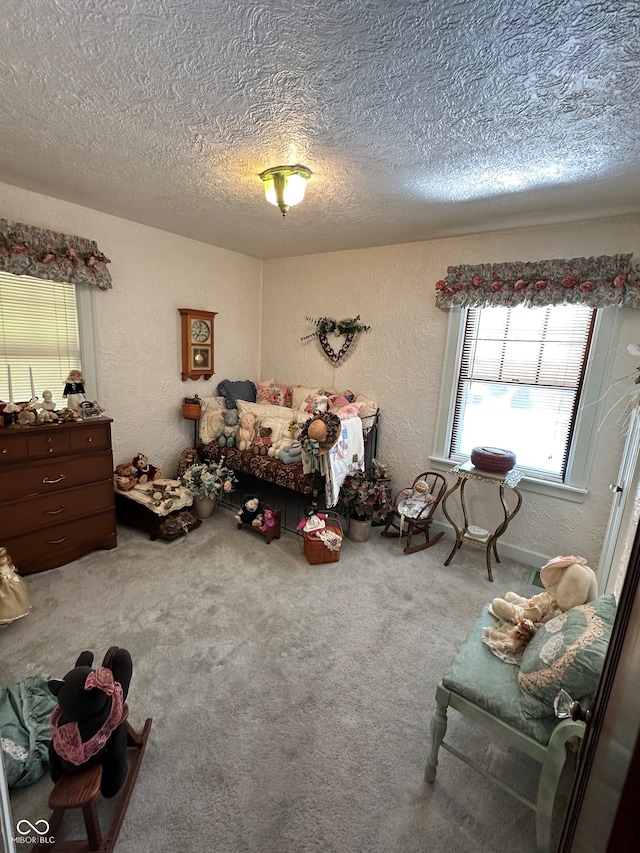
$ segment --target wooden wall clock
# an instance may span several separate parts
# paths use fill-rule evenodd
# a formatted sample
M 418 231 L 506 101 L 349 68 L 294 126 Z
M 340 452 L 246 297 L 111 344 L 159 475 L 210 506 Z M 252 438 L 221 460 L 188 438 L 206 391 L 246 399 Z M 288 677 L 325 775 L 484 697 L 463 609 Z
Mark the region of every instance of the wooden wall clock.
M 213 312 L 184 308 L 180 308 L 182 343 L 182 368 L 181 377 L 183 382 L 189 379 L 196 380 L 202 377 L 206 380 L 210 379 L 214 372 L 214 319 L 217 312 Z

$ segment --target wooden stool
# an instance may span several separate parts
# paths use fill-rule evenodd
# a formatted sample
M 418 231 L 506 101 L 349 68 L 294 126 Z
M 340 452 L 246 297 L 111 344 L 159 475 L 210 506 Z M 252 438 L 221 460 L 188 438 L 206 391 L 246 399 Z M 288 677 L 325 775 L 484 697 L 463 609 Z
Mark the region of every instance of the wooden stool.
M 57 838 L 59 828 L 67 809 L 82 808 L 87 835 L 88 850 L 97 851 L 101 849 L 102 837 L 99 824 L 96 805 L 96 798 L 100 790 L 102 775 L 102 764 L 97 764 L 86 770 L 73 774 L 67 773 L 62 776 L 55 785 L 48 799 L 48 805 L 53 810 L 49 824 L 49 835 Z M 68 849 L 56 843 L 53 847 L 58 850 Z
M 281 539 L 281 510 L 273 510 L 274 524 L 264 531 L 245 522 L 237 522 L 237 529 L 247 528 L 259 533 L 265 540 L 267 545 L 274 539 Z M 263 509 L 271 509 L 267 504 L 263 505 Z
M 96 801 L 99 793 L 102 776 L 102 765 L 99 763 L 85 770 L 75 773 L 65 773 L 56 783 L 49 797 L 48 803 L 52 811 L 49 823 L 49 837 L 54 836 L 55 842 L 47 845 L 47 849 L 54 850 L 58 853 L 88 853 L 93 850 L 102 853 L 112 853 L 117 839 L 138 773 L 150 731 L 152 719 L 147 717 L 141 734 L 137 733 L 130 725 L 127 719 L 129 709 L 125 703 L 122 719 L 126 726 L 128 747 L 136 750 L 121 792 L 115 797 L 120 799 L 107 834 L 103 836 L 99 824 Z M 87 836 L 86 840 L 59 840 L 59 832 L 66 810 L 81 808 L 83 813 Z

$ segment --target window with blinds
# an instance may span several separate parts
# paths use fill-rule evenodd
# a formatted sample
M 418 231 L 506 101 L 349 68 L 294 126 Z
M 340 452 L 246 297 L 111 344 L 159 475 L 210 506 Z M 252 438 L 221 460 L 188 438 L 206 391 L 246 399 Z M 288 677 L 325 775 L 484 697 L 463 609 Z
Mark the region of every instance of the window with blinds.
M 482 445 L 509 449 L 516 454 L 518 467 L 533 475 L 560 482 L 564 479 L 595 320 L 595 310 L 582 306 L 551 306 L 544 308 L 527 308 L 520 306 L 512 308 L 496 307 L 468 309 L 467 313 L 451 436 L 450 453 L 452 457 L 468 457 L 474 447 Z
M 10 367 L 14 403 L 31 399 L 30 368 L 33 376 L 35 394 L 41 401 L 43 390 L 51 390 L 55 401 L 61 409 L 64 404 L 62 394 L 67 376 L 72 369 L 82 369 L 78 315 L 75 285 L 0 272 L 0 400 L 9 402 L 8 371 Z

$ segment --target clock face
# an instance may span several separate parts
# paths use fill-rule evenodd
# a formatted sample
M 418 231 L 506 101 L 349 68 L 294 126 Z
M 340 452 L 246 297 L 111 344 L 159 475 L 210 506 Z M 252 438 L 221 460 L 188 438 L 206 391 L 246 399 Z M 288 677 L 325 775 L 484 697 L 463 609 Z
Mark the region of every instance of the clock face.
M 208 340 L 210 336 L 210 328 L 207 322 L 201 319 L 197 319 L 192 322 L 191 329 L 192 339 L 198 343 L 202 343 Z

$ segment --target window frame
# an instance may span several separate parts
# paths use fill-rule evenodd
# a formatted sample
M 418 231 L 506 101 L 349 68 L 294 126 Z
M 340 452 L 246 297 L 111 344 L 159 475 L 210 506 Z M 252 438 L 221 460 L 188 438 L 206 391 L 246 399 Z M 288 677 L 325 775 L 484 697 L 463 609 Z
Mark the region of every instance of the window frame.
M 621 320 L 619 308 L 597 308 L 592 342 L 587 360 L 584 382 L 567 461 L 564 483 L 526 475 L 521 482 L 524 487 L 532 491 L 582 503 L 588 494 L 588 485 L 602 409 L 602 401 L 615 355 L 615 341 L 618 335 Z M 449 457 L 449 452 L 466 321 L 467 308 L 449 308 L 447 330 L 433 450 L 430 460 L 435 469 L 447 470 L 467 457 Z

